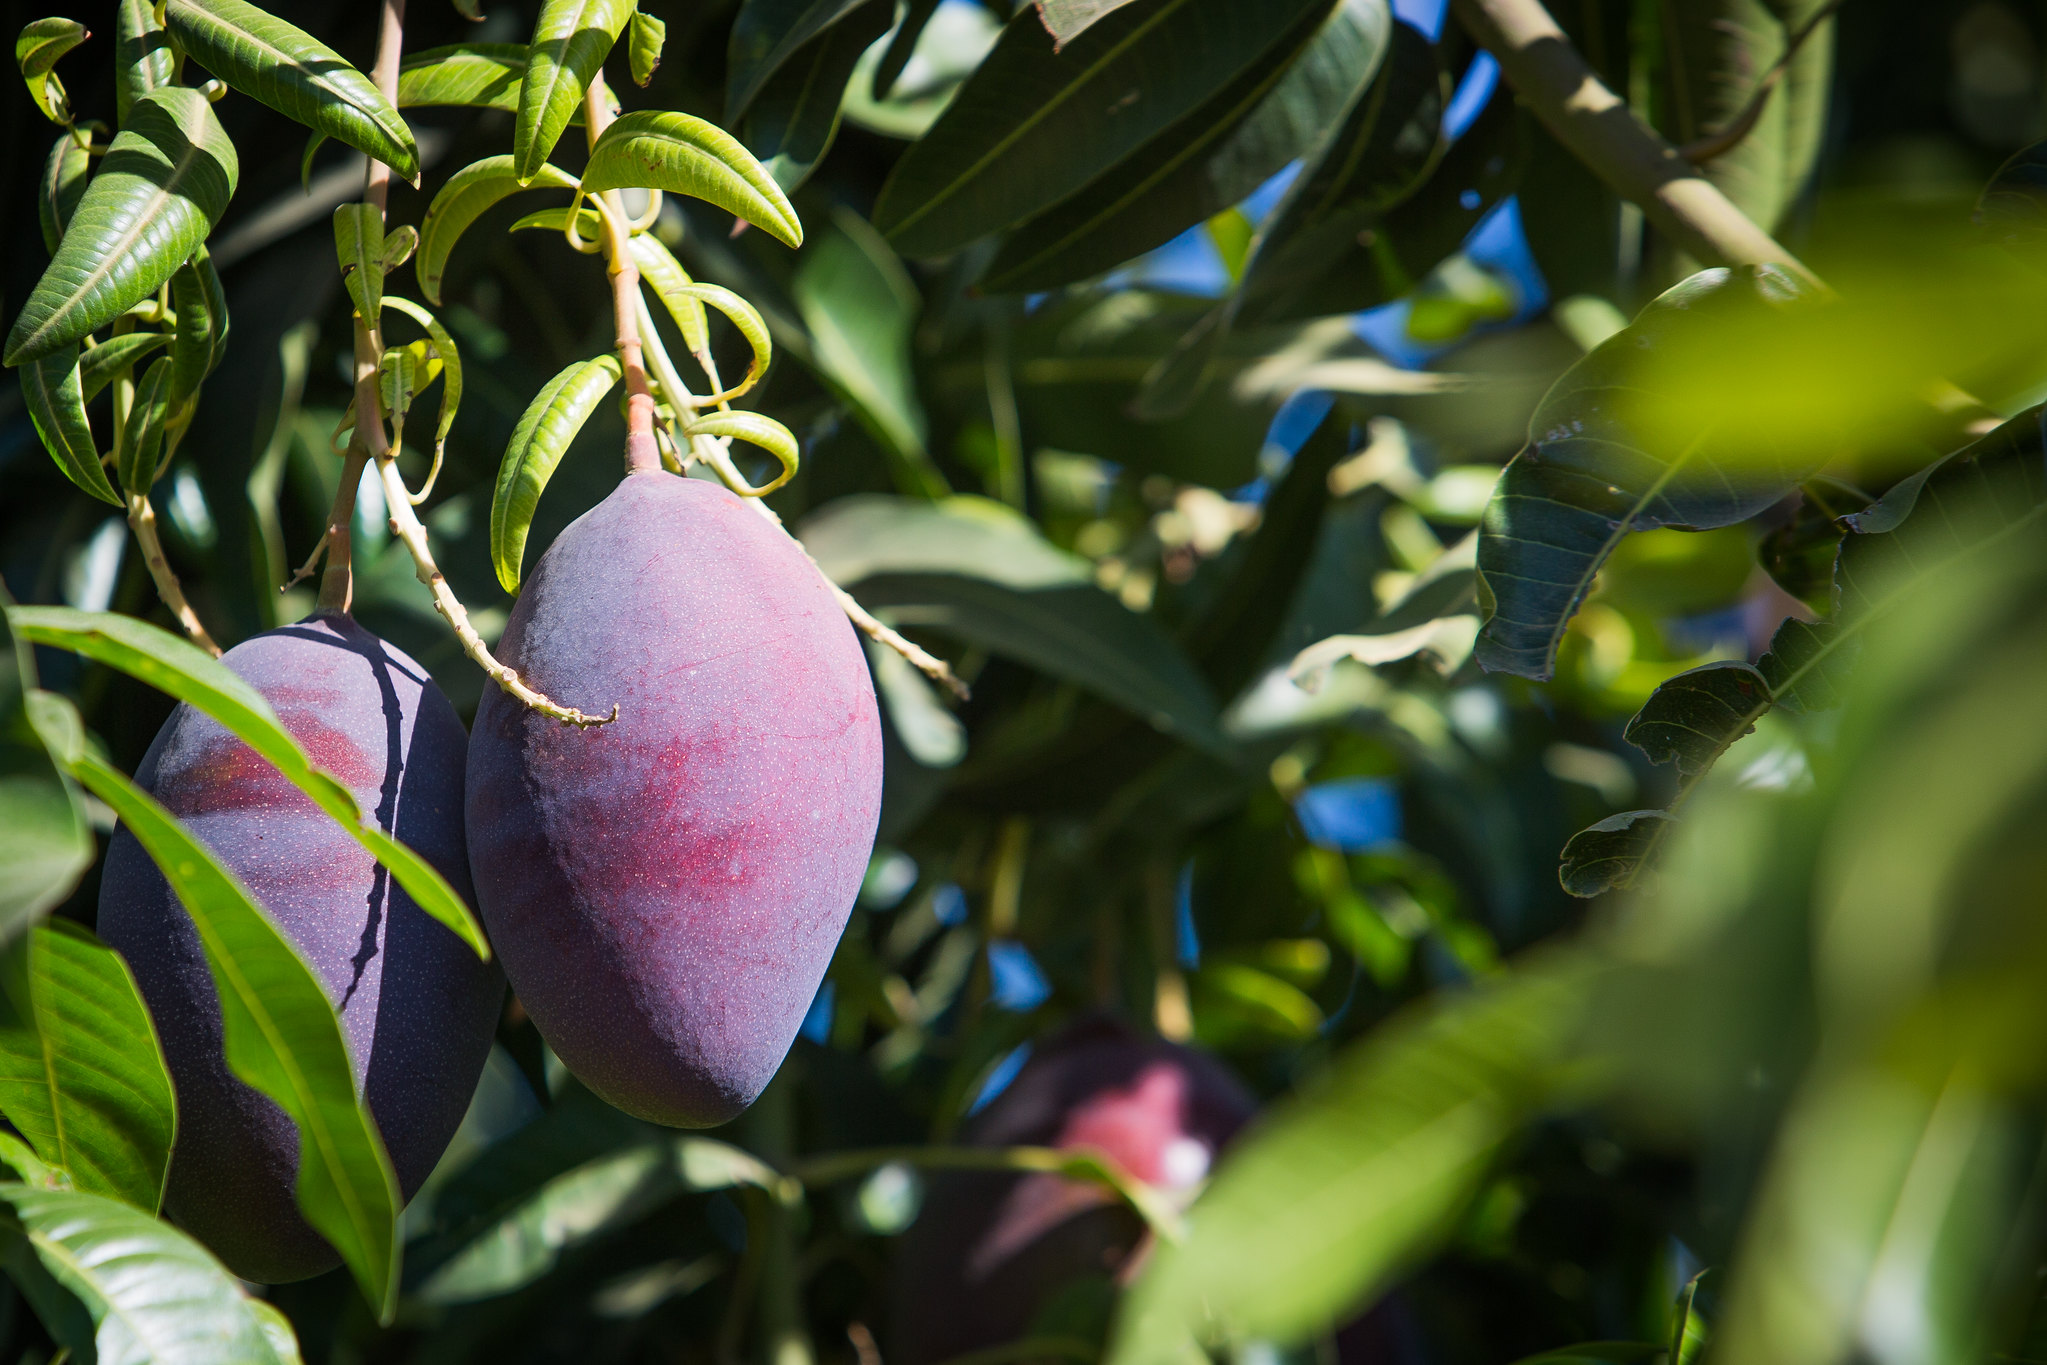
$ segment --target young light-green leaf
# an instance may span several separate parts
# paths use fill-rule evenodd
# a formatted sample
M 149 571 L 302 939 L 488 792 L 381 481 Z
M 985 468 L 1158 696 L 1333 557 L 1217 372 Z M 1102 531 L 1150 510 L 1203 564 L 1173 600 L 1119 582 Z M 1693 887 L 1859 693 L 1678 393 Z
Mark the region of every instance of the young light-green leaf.
M 46 450 L 71 481 L 91 495 L 119 508 L 124 503 L 107 479 L 89 424 L 75 345 L 21 367 L 18 372 L 25 405 Z
M 665 21 L 642 10 L 636 10 L 629 21 L 628 36 L 629 66 L 634 83 L 643 88 L 647 87 L 660 63 L 666 35 Z
M 72 774 L 108 804 L 160 869 L 197 929 L 220 1000 L 226 1057 L 232 1073 L 283 1107 L 298 1129 L 301 1148 L 295 1195 L 306 1220 L 339 1251 L 381 1321 L 388 1322 L 395 1308 L 399 1260 L 397 1183 L 374 1120 L 356 1092 L 353 1068 L 339 1022 L 317 978 L 239 880 L 154 799 L 94 754 L 86 751 L 69 764 Z
M 53 255 L 87 185 L 91 167 L 91 157 L 85 146 L 85 129 L 66 129 L 59 137 L 48 157 L 38 193 L 38 218 L 46 250 Z
M 251 747 L 341 825 L 387 868 L 421 908 L 452 930 L 484 958 L 490 955 L 487 941 L 471 910 L 427 860 L 364 818 L 350 790 L 338 780 L 318 768 L 282 724 L 264 697 L 223 665 L 187 641 L 144 621 L 112 613 L 88 613 L 60 607 L 11 607 L 8 614 L 14 631 L 26 640 L 79 653 L 128 674 L 203 711 Z
M 121 956 L 76 923 L 55 919 L 37 928 L 11 951 L 27 953 L 30 1017 L 0 1025 L 0 1110 L 48 1164 L 66 1173 L 75 1189 L 122 1200 L 154 1215 L 160 1204 L 176 1127 L 175 1095 L 157 1034 L 134 978 Z
M 335 209 L 332 221 L 337 258 L 342 278 L 358 314 L 368 326 L 381 318 L 383 292 L 383 214 L 369 203 L 343 203 Z
M 30 22 L 21 30 L 16 43 L 17 64 L 32 96 L 40 109 L 54 123 L 68 125 L 73 121 L 68 97 L 54 70 L 57 61 L 89 36 L 84 24 L 65 18 L 46 18 Z
M 757 496 L 772 492 L 785 484 L 797 474 L 800 458 L 800 448 L 792 432 L 778 421 L 758 412 L 735 410 L 706 412 L 685 427 L 683 434 L 688 437 L 707 436 L 740 439 L 768 451 L 780 462 L 781 471 L 776 478 L 754 490 L 751 495 Z
M 229 323 L 224 288 L 204 246 L 171 277 L 171 297 L 178 324 L 172 342 L 172 394 L 175 404 L 190 399 L 218 365 L 225 352 Z
M 703 303 L 686 291 L 692 280 L 667 247 L 651 234 L 637 234 L 629 239 L 629 249 L 643 281 L 652 287 L 673 319 L 692 353 L 703 354 L 708 346 L 708 325 Z
M 514 158 L 506 154 L 477 161 L 452 175 L 432 200 L 421 226 L 415 277 L 428 301 L 439 305 L 442 276 L 455 244 L 474 221 L 501 200 L 524 189 L 551 188 L 576 188 L 576 179 L 550 165 L 543 165 L 523 182 L 514 169 Z
M 175 340 L 171 335 L 160 332 L 132 332 L 112 337 L 86 351 L 80 356 L 78 364 L 84 402 L 89 403 L 110 383 L 140 360 Z
M 463 394 L 463 369 L 459 350 L 451 334 L 430 312 L 412 301 L 396 296 L 386 296 L 383 301 L 386 308 L 396 308 L 424 328 L 428 333 L 433 350 L 442 366 L 443 394 L 436 429 L 434 459 L 437 465 L 442 456 L 446 439 L 456 417 Z
M 530 183 L 540 173 L 635 8 L 635 0 L 545 0 L 535 28 L 520 91 L 514 135 L 513 161 L 520 184 Z
M 77 1359 L 134 1365 L 299 1365 L 297 1347 L 278 1342 L 255 1301 L 207 1250 L 179 1230 L 124 1203 L 87 1193 L 0 1183 L 0 1235 L 5 1265 L 53 1337 Z
M 494 108 L 516 113 L 520 85 L 526 68 L 528 50 L 525 45 L 475 43 L 432 48 L 406 54 L 399 71 L 398 98 L 399 108 L 441 106 Z
M 697 197 L 761 228 L 793 248 L 802 245 L 803 225 L 779 184 L 738 140 L 706 121 L 687 114 L 641 110 L 618 119 L 599 137 L 581 181 L 590 194 L 616 188 L 641 187 Z
M 117 114 L 121 126 L 126 127 L 131 107 L 137 99 L 172 85 L 175 72 L 175 57 L 167 34 L 157 20 L 153 0 L 116 0 L 116 44 L 115 49 Z
M 11 367 L 60 351 L 114 319 L 165 283 L 201 243 L 225 209 L 239 177 L 237 155 L 205 97 L 194 89 L 174 87 L 137 99 L 126 127 L 115 139 L 85 191 L 55 255 L 9 333 L 3 362 Z
M 622 372 L 617 358 L 605 355 L 570 365 L 555 376 L 531 402 L 516 427 L 502 460 L 491 507 L 490 540 L 492 559 L 500 583 L 509 593 L 519 590 L 524 548 L 537 504 L 560 460 L 592 412 L 618 381 Z
M 408 125 L 368 78 L 325 45 L 293 25 L 241 0 L 165 0 L 164 15 L 171 39 L 181 52 L 235 89 L 305 125 L 388 164 L 401 178 L 411 182 L 419 176 L 418 149 Z

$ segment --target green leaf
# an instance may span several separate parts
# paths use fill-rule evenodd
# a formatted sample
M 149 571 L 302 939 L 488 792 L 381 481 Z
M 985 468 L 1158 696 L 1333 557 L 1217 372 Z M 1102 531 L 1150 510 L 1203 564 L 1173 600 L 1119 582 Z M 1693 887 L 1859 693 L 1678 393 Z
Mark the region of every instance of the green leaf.
M 1530 444 L 1506 467 L 1486 511 L 1479 549 L 1481 603 L 1486 619 L 1476 653 L 1483 667 L 1540 680 L 1550 677 L 1559 643 L 1607 557 L 1629 532 L 1667 526 L 1699 530 L 1737 524 L 1782 498 L 1828 457 L 1799 441 L 1770 445 L 1739 422 L 1672 399 L 1673 377 L 1659 352 L 1674 346 L 1686 332 L 1786 312 L 1797 298 L 1792 282 L 1773 266 L 1702 272 L 1651 302 L 1635 323 L 1594 350 L 1557 381 L 1530 419 Z M 1738 414 L 1738 403 L 1722 400 L 1725 410 Z
M 117 473 L 124 489 L 131 493 L 146 495 L 158 476 L 170 406 L 172 363 L 170 357 L 160 356 L 153 361 L 137 384 L 122 438 Z
M 1226 1155 L 1211 1184 L 1191 1208 L 1184 1242 L 1160 1245 L 1124 1301 L 1105 1359 L 1108 1365 L 1139 1365 L 1183 1359 L 1192 1339 L 1302 1343 L 1379 1297 L 1395 1277 L 1452 1235 L 1502 1143 L 1539 1108 L 1572 1096 L 1577 1086 L 1566 1062 L 1583 1013 L 1588 966 L 1565 957 L 1443 998 L 1398 1017 L 1340 1056 L 1320 1084 L 1279 1105 Z
M 209 1252 L 182 1232 L 128 1205 L 89 1193 L 0 1184 L 0 1231 L 6 1268 L 53 1337 L 77 1359 L 105 1365 L 298 1365 L 298 1353 L 272 1337 L 278 1327 Z
M 1710 1337 L 1710 1328 L 1698 1304 L 1698 1293 L 1701 1281 L 1710 1271 L 1702 1270 L 1691 1277 L 1678 1297 L 1672 1313 L 1670 1340 L 1667 1350 L 1668 1365 L 1694 1365 Z
M 1021 591 L 1084 585 L 1093 581 L 1089 562 L 1050 543 L 1031 521 L 1003 504 L 975 495 L 954 495 L 934 502 L 877 494 L 858 494 L 832 501 L 801 523 L 800 539 L 826 576 L 848 588 L 876 576 L 913 574 L 972 575 Z
M 793 193 L 813 172 L 834 142 L 840 124 L 846 87 L 862 54 L 887 31 L 892 9 L 888 5 L 868 4 L 858 9 L 792 54 L 749 102 L 742 139 L 785 192 Z
M 229 325 L 224 288 L 207 252 L 202 246 L 171 279 L 171 298 L 178 322 L 171 353 L 173 371 L 172 394 L 174 403 L 187 402 L 224 358 Z
M 812 361 L 821 376 L 849 407 L 892 459 L 898 488 L 935 497 L 947 490 L 927 450 L 927 421 L 915 389 L 910 340 L 923 300 L 898 259 L 873 228 L 843 207 L 834 209 L 832 229 L 801 261 L 791 291 L 812 340 Z
M 621 378 L 621 368 L 615 356 L 605 355 L 568 365 L 543 387 L 521 416 L 502 459 L 491 506 L 490 541 L 493 562 L 500 584 L 515 594 L 520 584 L 525 544 L 539 500 L 558 464 L 590 415 Z
M 1653 1343 L 1621 1341 L 1591 1341 L 1558 1348 L 1521 1359 L 1514 1365 L 1637 1365 L 1647 1365 L 1665 1352 L 1663 1347 Z
M 366 76 L 304 31 L 241 0 L 164 0 L 165 22 L 175 48 L 232 87 L 292 119 L 389 165 L 404 181 L 416 181 L 419 171 L 417 147 L 407 123 Z
M 1094 24 L 1132 0 L 1034 0 L 1040 19 L 1053 37 L 1056 48 L 1062 48 Z
M 634 9 L 636 0 L 545 0 L 537 20 L 519 95 L 512 158 L 520 185 L 528 184 L 540 174 L 562 133 L 583 102 L 588 85 L 598 72 Z
M 783 424 L 761 413 L 735 410 L 705 412 L 682 429 L 685 437 L 706 436 L 744 440 L 773 454 L 780 463 L 781 471 L 775 479 L 757 488 L 751 495 L 758 496 L 777 490 L 794 477 L 799 467 L 800 449 L 795 436 Z
M 69 650 L 126 673 L 202 711 L 264 757 L 382 863 L 420 907 L 449 928 L 487 960 L 490 948 L 480 926 L 461 898 L 430 863 L 364 818 L 347 786 L 314 765 L 262 695 L 219 662 L 185 640 L 140 620 L 111 613 L 90 613 L 55 607 L 10 607 L 8 613 L 15 634 L 34 643 Z
M 134 101 L 174 85 L 175 57 L 167 34 L 156 17 L 154 0 L 116 0 L 115 90 L 119 125 L 126 128 Z
M 1012 227 L 1109 172 L 1155 137 L 1201 107 L 1287 38 L 1306 15 L 1327 12 L 1330 0 L 1276 0 L 1250 6 L 1235 0 L 1162 0 L 1119 10 L 1091 28 L 1063 52 L 1055 52 L 1050 34 L 1027 15 L 1013 21 L 931 130 L 903 153 L 874 207 L 874 223 L 900 252 L 918 256 L 946 255 L 984 235 Z
M 1385 0 L 1344 0 L 1326 14 L 1309 11 L 1290 34 L 1201 107 L 1120 164 L 1113 176 L 1103 178 L 1022 225 L 1005 241 L 983 280 L 985 288 L 1007 291 L 1038 290 L 1086 278 L 1152 249 L 1235 204 L 1291 162 L 1322 143 L 1371 85 L 1389 44 L 1391 23 Z
M 526 45 L 470 43 L 426 49 L 407 55 L 401 64 L 397 95 L 399 108 L 443 106 L 489 108 L 516 113 L 529 50 Z M 585 119 L 580 104 L 570 118 L 570 126 L 580 126 Z
M 46 249 L 53 256 L 88 184 L 92 159 L 84 144 L 90 137 L 89 129 L 98 125 L 87 125 L 78 129 L 65 129 L 51 149 L 38 191 L 38 219 Z
M 643 88 L 649 85 L 660 62 L 666 35 L 665 21 L 647 12 L 636 10 L 629 21 L 628 32 L 629 66 L 634 83 Z
M 886 101 L 913 54 L 919 40 L 939 7 L 941 0 L 908 0 L 904 15 L 874 72 L 870 88 L 872 101 Z
M 368 325 L 380 320 L 382 311 L 384 234 L 382 212 L 375 206 L 365 203 L 347 203 L 336 207 L 333 216 L 333 232 L 338 263 L 344 283 L 360 317 Z
M 443 1305 L 471 1302 L 521 1289 L 554 1268 L 568 1252 L 627 1226 L 684 1193 L 712 1191 L 746 1184 L 778 1192 L 785 1182 L 769 1167 L 737 1148 L 705 1138 L 684 1137 L 638 1143 L 587 1162 L 545 1181 L 492 1218 L 468 1229 L 469 1236 L 423 1280 L 415 1294 L 424 1303 Z
M 71 347 L 20 367 L 18 374 L 25 403 L 37 433 L 56 464 L 75 485 L 93 496 L 118 508 L 125 504 L 107 479 L 88 420 L 76 346 Z
M 463 369 L 459 350 L 451 334 L 430 312 L 409 300 L 395 296 L 386 296 L 383 301 L 385 308 L 396 308 L 426 330 L 435 356 L 441 363 L 443 387 L 441 404 L 436 426 L 434 460 L 437 466 L 444 453 L 445 443 L 459 409 L 464 387 Z
M 16 40 L 17 64 L 33 98 L 46 117 L 56 124 L 68 125 L 73 121 L 68 97 L 54 70 L 57 61 L 89 36 L 85 26 L 77 21 L 63 18 L 46 18 L 31 22 L 22 29 Z
M 1573 896 L 1591 898 L 1611 890 L 1631 886 L 1645 862 L 1676 818 L 1664 810 L 1635 810 L 1604 818 L 1573 836 L 1562 850 L 1559 877 L 1562 887 Z
M 58 768 L 37 732 L 28 702 L 36 683 L 32 650 L 0 620 L 0 944 L 14 941 L 35 921 L 66 898 L 95 859 L 96 845 L 78 794 Z M 0 604 L 12 604 L 1 584 Z
M 772 359 L 772 338 L 767 324 L 758 311 L 741 296 L 721 286 L 699 283 L 683 283 L 670 286 L 678 300 L 690 300 L 716 309 L 735 325 L 750 347 L 749 365 L 744 377 L 721 393 L 698 399 L 702 406 L 736 397 L 752 388 L 764 373 Z M 663 291 L 664 302 L 674 315 L 675 306 Z
M 429 302 L 439 305 L 442 276 L 456 242 L 478 217 L 503 199 L 522 190 L 542 188 L 574 189 L 578 181 L 551 165 L 544 165 L 524 182 L 514 173 L 512 156 L 500 155 L 475 162 L 452 175 L 431 202 L 421 226 L 415 277 Z
M 132 332 L 112 337 L 85 351 L 78 361 L 84 402 L 88 403 L 110 383 L 145 357 L 175 340 L 170 334 L 159 332 Z
M 617 119 L 597 141 L 581 181 L 588 193 L 633 186 L 697 197 L 763 229 L 792 248 L 801 246 L 804 232 L 795 210 L 778 184 L 738 140 L 708 122 L 686 114 L 640 110 Z
M 85 191 L 58 249 L 8 336 L 4 364 L 14 367 L 73 345 L 158 289 L 199 246 L 225 209 L 239 176 L 236 154 L 204 96 L 195 90 L 173 87 L 139 99 Z
M 1298 987 L 1271 973 L 1241 962 L 1204 962 L 1190 980 L 1197 1039 L 1215 1047 L 1238 1045 L 1248 1037 L 1259 1043 L 1298 1042 L 1314 1037 L 1325 1020 L 1320 1007 Z
M 160 869 L 197 929 L 220 1000 L 227 1063 L 235 1076 L 275 1101 L 296 1125 L 301 1139 L 295 1197 L 306 1220 L 339 1251 L 380 1321 L 389 1323 L 397 1295 L 399 1192 L 375 1122 L 355 1091 L 352 1066 L 339 1022 L 318 980 L 240 881 L 154 799 L 91 752 L 80 752 L 68 764 L 72 774 L 108 804 Z
M 628 246 L 643 282 L 651 286 L 675 322 L 691 352 L 698 355 L 706 355 L 709 345 L 707 318 L 702 301 L 689 292 L 692 279 L 663 243 L 649 233 L 631 236 Z
M 121 1199 L 153 1215 L 160 1206 L 176 1125 L 176 1099 L 157 1035 L 134 978 L 119 954 L 70 921 L 54 920 L 33 930 L 26 945 L 32 1018 L 0 1029 L 0 1110 L 49 1165 L 66 1173 L 74 1189 Z
M 728 47 L 725 119 L 734 123 L 745 115 L 768 81 L 803 47 L 864 5 L 870 0 L 746 0 L 735 18 Z
M 1674 762 L 1680 775 L 1691 778 L 1707 770 L 1732 743 L 1753 730 L 1755 720 L 1770 707 L 1772 692 L 1762 673 L 1744 661 L 1717 661 L 1680 673 L 1659 686 L 1627 726 L 1623 737 L 1658 764 Z

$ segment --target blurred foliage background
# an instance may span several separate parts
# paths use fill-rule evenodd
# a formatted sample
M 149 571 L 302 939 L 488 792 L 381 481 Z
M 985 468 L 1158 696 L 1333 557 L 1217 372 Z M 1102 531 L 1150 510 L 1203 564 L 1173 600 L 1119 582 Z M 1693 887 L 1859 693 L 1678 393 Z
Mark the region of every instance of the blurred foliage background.
M 1240 1361 L 1620 1359 L 1837 1360 L 2043 1359 L 2027 1331 L 2040 1260 L 2040 890 L 2039 566 L 2023 535 L 1954 534 L 2005 548 L 1889 594 L 1838 708 L 1777 698 L 1696 761 L 1625 728 L 1651 698 L 1713 702 L 1734 672 L 1658 694 L 1687 669 L 1759 659 L 1782 621 L 1835 617 L 1842 535 L 1906 535 L 1926 507 L 2024 532 L 2044 490 L 2030 417 L 1923 485 L 1910 478 L 1965 442 L 1924 398 L 1941 377 L 2010 415 L 2043 384 L 2038 277 L 1984 244 L 1975 204 L 2001 163 L 2047 131 L 2041 11 L 2013 0 L 1557 0 L 1552 9 L 1608 84 L 1679 145 L 1728 129 L 1781 58 L 1774 94 L 1708 173 L 1845 297 L 1831 322 L 1673 331 L 1641 446 L 1721 431 L 1725 468 L 1769 473 L 1737 515 L 1612 538 L 1589 597 L 1556 619 L 1549 667 L 1485 671 L 1482 518 L 1553 382 L 1695 268 L 1519 107 L 1494 64 L 1427 0 L 1220 8 L 1135 0 L 1050 64 L 996 66 L 1007 47 L 1050 48 L 1031 6 L 693 0 L 664 6 L 666 56 L 641 102 L 721 121 L 790 186 L 809 235 L 798 253 L 672 196 L 655 230 L 695 275 L 745 293 L 772 324 L 780 357 L 754 401 L 802 438 L 802 473 L 770 500 L 830 574 L 972 683 L 956 706 L 891 653 L 870 652 L 890 743 L 880 842 L 852 924 L 782 1077 L 725 1138 L 788 1170 L 849 1150 L 955 1144 L 1037 1053 L 1105 1020 L 1218 1057 L 1267 1115 L 1196 1206 L 1191 1238 L 1136 1265 L 1077 1264 L 1020 1340 L 975 1360 L 1180 1358 L 1188 1330 Z M 744 1184 L 707 1195 L 634 1166 L 658 1135 L 581 1093 L 513 1003 L 463 1135 L 408 1216 L 408 1295 L 397 1327 L 377 1329 L 343 1272 L 272 1290 L 313 1361 L 896 1361 L 910 1320 L 947 1311 L 945 1284 L 905 1281 L 903 1243 L 946 1185 L 911 1158 L 853 1172 L 794 1208 Z M 316 541 L 340 466 L 328 442 L 349 397 L 350 309 L 335 272 L 328 214 L 360 191 L 362 160 L 329 143 L 302 169 L 303 132 L 234 96 L 218 105 L 244 171 L 212 248 L 233 314 L 232 350 L 157 496 L 172 559 L 201 617 L 224 644 L 300 616 L 312 596 L 278 587 Z M 534 203 L 500 205 L 453 256 L 440 313 L 468 359 L 468 392 L 426 520 L 443 567 L 489 639 L 507 613 L 486 546 L 495 466 L 528 397 L 562 366 L 612 346 L 600 267 L 546 232 L 498 233 Z M 64 481 L 11 388 L 0 399 L 0 571 L 16 599 L 165 618 L 121 520 Z M 967 190 L 941 197 L 952 98 L 1051 109 L 1057 81 L 1164 15 L 1187 40 L 1135 49 L 1130 100 L 1049 119 Z M 367 483 L 358 518 L 356 615 L 431 669 L 466 718 L 485 684 L 433 612 Z M 34 204 L 50 131 L 18 86 L 0 104 L 0 288 L 13 311 L 45 264 Z M 73 694 L 117 765 L 131 772 L 172 703 L 122 676 L 43 651 L 44 685 Z M 505 145 L 508 113 L 418 109 L 424 187 L 393 186 L 392 222 L 416 224 L 446 174 Z M 612 488 L 623 422 L 609 407 L 589 424 L 540 505 L 534 549 Z M 525 40 L 536 6 L 493 0 L 480 22 L 413 0 L 406 44 Z M 367 69 L 377 9 L 304 0 L 288 16 Z M 111 11 L 81 7 L 94 36 L 63 68 L 80 111 L 110 109 Z M 1559 883 L 1559 849 L 1603 821 L 1565 873 L 1579 892 L 1633 884 L 1646 830 L 1664 874 L 1589 906 Z M 45 1360 L 48 1342 L 11 1288 L 0 1317 L 12 1357 Z M 96 873 L 58 913 L 90 923 Z M 1270 29 L 1252 61 L 1229 23 Z

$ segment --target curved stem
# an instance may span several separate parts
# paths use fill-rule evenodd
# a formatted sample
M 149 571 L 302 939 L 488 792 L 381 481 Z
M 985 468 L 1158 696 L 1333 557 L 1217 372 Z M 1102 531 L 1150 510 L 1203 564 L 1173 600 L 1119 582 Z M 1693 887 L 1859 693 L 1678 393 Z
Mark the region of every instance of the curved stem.
M 163 551 L 152 506 L 147 492 L 127 491 L 126 498 L 128 523 L 143 552 L 146 565 L 161 599 L 190 639 L 216 658 L 223 652 L 199 620 L 182 591 L 181 584 L 168 564 Z

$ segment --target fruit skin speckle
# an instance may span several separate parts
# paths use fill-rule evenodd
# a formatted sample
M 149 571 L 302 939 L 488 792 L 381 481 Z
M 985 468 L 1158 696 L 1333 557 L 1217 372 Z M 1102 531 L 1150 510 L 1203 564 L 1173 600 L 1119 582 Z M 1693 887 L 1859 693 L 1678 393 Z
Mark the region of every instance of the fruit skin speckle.
M 209 718 L 182 704 L 158 734 L 137 772 L 137 781 L 179 817 L 249 888 L 310 964 L 339 1010 L 359 1089 L 366 1093 L 405 1195 L 417 1188 L 438 1160 L 466 1110 L 489 1049 L 504 993 L 503 975 L 417 906 L 352 838 L 254 752 Z M 146 853 L 124 829 L 112 841 L 101 889 L 98 932 L 133 968 L 162 1038 L 178 1096 L 179 1124 L 166 1209 L 243 1278 L 272 1283 L 304 1278 L 338 1265 L 340 1257 L 298 1215 L 293 1196 L 299 1145 L 295 1127 L 280 1108 L 227 1072 L 218 1000 L 196 931 Z M 236 645 L 222 662 L 263 694 L 314 761 L 348 786 L 363 810 L 426 858 L 473 904 L 462 820 L 467 740 L 458 716 L 423 668 L 343 614 L 323 612 Z
M 882 769 L 880 723 L 865 659 L 851 627 L 817 570 L 789 538 L 720 486 L 652 471 L 629 474 L 606 500 L 561 533 L 522 588 L 498 656 L 556 702 L 620 719 L 588 730 L 561 725 L 492 690 L 480 706 L 470 756 L 467 823 L 481 911 L 520 999 L 562 1062 L 601 1098 L 640 1118 L 677 1127 L 712 1127 L 743 1111 L 779 1068 L 842 934 L 870 854 L 879 812 Z

